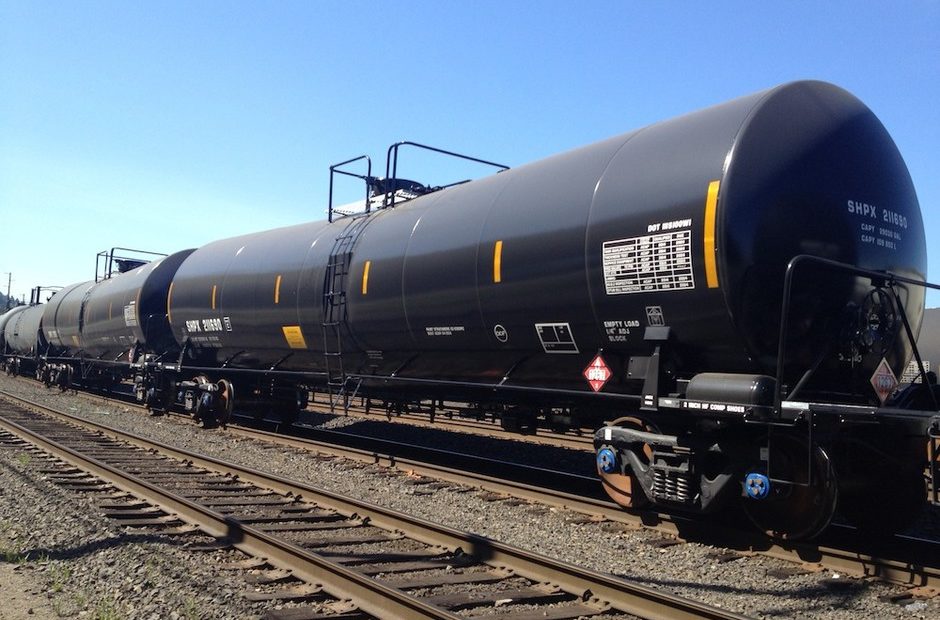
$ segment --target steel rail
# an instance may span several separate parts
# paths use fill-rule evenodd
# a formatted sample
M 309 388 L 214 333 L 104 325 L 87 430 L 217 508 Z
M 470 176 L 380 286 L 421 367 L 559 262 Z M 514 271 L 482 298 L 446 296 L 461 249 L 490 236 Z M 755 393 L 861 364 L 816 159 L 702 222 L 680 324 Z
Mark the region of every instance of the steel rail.
M 515 548 L 493 540 L 395 511 L 367 502 L 346 497 L 302 483 L 290 481 L 256 470 L 195 453 L 100 424 L 0 391 L 0 395 L 18 403 L 147 449 L 155 449 L 167 455 L 219 473 L 238 476 L 242 480 L 286 494 L 292 494 L 342 513 L 368 519 L 371 525 L 400 532 L 421 542 L 454 550 L 460 549 L 488 564 L 513 570 L 516 574 L 537 581 L 550 582 L 584 600 L 599 599 L 614 609 L 644 618 L 655 618 L 743 620 L 746 616 L 552 559 L 539 554 Z M 262 557 L 312 583 L 325 583 L 324 589 L 332 594 L 364 601 L 363 610 L 381 617 L 424 618 L 454 618 L 458 616 L 426 604 L 397 590 L 362 582 L 371 581 L 354 571 L 232 520 L 114 469 L 96 460 L 81 456 L 69 449 L 41 438 L 34 442 L 33 433 L 16 425 L 10 425 L 28 434 L 31 442 L 40 443 L 68 456 L 67 461 L 80 468 L 86 461 L 95 474 L 127 478 L 128 491 L 161 497 L 156 501 L 165 511 L 177 513 L 182 520 L 193 522 L 202 515 L 209 519 L 208 532 L 213 535 L 232 538 L 236 545 Z M 305 565 L 298 570 L 292 563 L 294 557 L 300 558 Z M 397 609 L 389 608 L 389 601 L 396 601 Z

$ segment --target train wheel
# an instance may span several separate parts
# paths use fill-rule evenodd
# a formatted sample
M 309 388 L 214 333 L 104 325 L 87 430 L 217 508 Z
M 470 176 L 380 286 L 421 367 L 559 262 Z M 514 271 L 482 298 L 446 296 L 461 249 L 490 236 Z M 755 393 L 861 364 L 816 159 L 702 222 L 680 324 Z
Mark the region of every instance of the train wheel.
M 811 459 L 805 439 L 792 437 L 774 437 L 771 443 L 771 475 L 775 479 L 806 483 L 809 477 L 808 467 L 812 467 L 812 486 L 802 486 L 798 484 L 773 483 L 768 496 L 763 499 L 745 499 L 744 510 L 750 520 L 760 529 L 773 536 L 793 540 L 810 539 L 822 532 L 828 525 L 834 513 L 838 496 L 838 487 L 835 473 L 828 455 L 820 446 L 814 447 Z
M 623 507 L 636 509 L 646 507 L 650 502 L 640 486 L 635 476 L 620 456 L 616 454 L 617 450 L 603 446 L 599 446 L 597 452 L 598 456 L 597 471 L 605 491 L 614 502 Z M 625 427 L 647 432 L 659 432 L 646 422 L 636 417 L 624 417 L 615 420 L 608 425 L 612 426 Z M 601 462 L 606 447 L 615 457 L 613 471 L 606 471 Z M 652 459 L 652 449 L 644 443 L 641 453 L 648 461 Z
M 217 422 L 223 429 L 227 425 L 233 411 L 235 395 L 234 391 L 234 387 L 230 381 L 223 379 L 218 382 L 219 391 L 217 407 Z
M 211 423 L 206 399 L 203 398 L 203 392 L 197 388 L 193 394 L 194 401 L 192 407 L 193 422 L 200 423 L 206 428 L 212 424 Z M 199 386 L 209 383 L 208 377 L 202 375 L 195 376 L 193 381 Z

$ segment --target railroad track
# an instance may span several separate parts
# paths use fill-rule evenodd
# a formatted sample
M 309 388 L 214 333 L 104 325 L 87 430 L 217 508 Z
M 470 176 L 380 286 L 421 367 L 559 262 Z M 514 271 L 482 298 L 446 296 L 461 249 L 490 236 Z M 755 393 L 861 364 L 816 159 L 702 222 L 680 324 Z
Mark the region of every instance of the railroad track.
M 40 447 L 66 464 L 55 477 L 61 484 L 96 488 L 112 498 L 101 503 L 108 515 L 130 525 L 175 528 L 194 526 L 255 558 L 254 565 L 269 567 L 268 584 L 292 583 L 262 595 L 273 600 L 303 601 L 328 595 L 353 601 L 356 608 L 344 617 L 454 618 L 469 612 L 473 617 L 509 613 L 515 618 L 572 618 L 584 616 L 622 617 L 743 618 L 733 613 L 568 564 L 353 499 L 148 440 L 2 393 L 0 424 L 5 432 Z M 322 617 L 317 609 L 304 616 L 295 609 L 268 617 Z M 123 492 L 111 497 L 110 485 Z M 101 480 L 89 479 L 84 472 Z
M 756 553 L 815 569 L 824 568 L 857 578 L 875 578 L 898 585 L 940 591 L 940 542 L 901 536 L 880 540 L 859 540 L 853 528 L 836 524 L 830 527 L 823 541 L 797 543 L 770 539 L 747 528 L 726 527 L 714 522 L 649 511 L 628 512 L 613 502 L 600 498 L 599 482 L 579 475 L 465 455 L 442 455 L 435 449 L 372 438 L 358 438 L 347 433 L 327 432 L 295 427 L 292 436 L 248 426 L 229 426 L 225 431 L 249 439 L 257 439 L 318 454 L 325 454 L 399 469 L 432 479 L 479 488 L 496 494 L 577 512 L 596 523 L 613 522 L 629 528 L 654 529 L 667 537 L 686 542 L 701 542 L 731 550 L 724 561 Z M 445 466 L 441 461 L 459 464 L 462 468 Z M 566 487 L 583 489 L 578 493 L 564 491 Z M 498 476 L 480 472 L 499 472 Z M 246 418 L 248 424 L 259 422 Z M 351 439 L 354 446 L 346 445 Z
M 629 529 L 654 529 L 669 539 L 684 542 L 699 542 L 730 550 L 722 556 L 724 561 L 752 554 L 761 554 L 815 570 L 822 568 L 857 578 L 873 578 L 925 592 L 940 592 L 940 542 L 899 536 L 878 540 L 859 537 L 853 528 L 834 524 L 820 541 L 799 543 L 771 539 L 750 530 L 749 526 L 729 527 L 719 523 L 648 511 L 627 512 L 612 502 L 602 499 L 599 482 L 595 479 L 568 473 L 438 450 L 374 438 L 362 438 L 349 433 L 294 426 L 286 436 L 275 422 L 268 421 L 266 426 L 280 430 L 274 433 L 256 427 L 263 422 L 246 415 L 239 419 L 248 426 L 230 425 L 225 431 L 237 436 L 302 450 L 313 455 L 327 455 L 395 468 L 433 480 L 479 488 L 504 498 L 512 498 L 578 512 L 591 523 L 615 522 Z M 100 396 L 89 396 L 97 400 L 108 400 Z

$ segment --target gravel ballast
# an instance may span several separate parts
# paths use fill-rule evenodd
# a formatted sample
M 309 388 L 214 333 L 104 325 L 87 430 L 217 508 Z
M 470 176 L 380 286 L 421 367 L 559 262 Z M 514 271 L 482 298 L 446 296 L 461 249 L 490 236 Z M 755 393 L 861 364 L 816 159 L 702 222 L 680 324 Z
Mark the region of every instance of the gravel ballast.
M 0 450 L 0 548 L 3 552 L 4 568 L 17 571 L 24 594 L 39 598 L 24 611 L 32 617 L 140 618 L 149 620 L 209 618 L 256 618 L 263 607 L 248 603 L 240 593 L 251 588 L 237 574 L 216 569 L 219 563 L 246 557 L 234 551 L 192 551 L 192 545 L 207 546 L 214 540 L 204 535 L 167 536 L 151 531 L 121 527 L 120 523 L 102 517 L 94 495 L 65 490 L 50 482 L 40 470 L 49 469 L 50 463 L 35 453 L 7 448 Z
M 392 475 L 382 467 L 353 465 L 341 459 L 314 459 L 302 451 L 234 437 L 220 430 L 203 430 L 184 419 L 148 416 L 140 410 L 117 405 L 107 405 L 46 389 L 31 381 L 0 377 L 0 389 L 173 445 L 231 461 L 379 504 L 599 571 L 606 572 L 755 617 L 856 619 L 861 618 L 940 618 L 940 603 L 937 599 L 896 604 L 880 600 L 903 590 L 874 581 L 853 580 L 823 570 L 780 579 L 767 576 L 767 570 L 787 568 L 790 564 L 764 557 L 722 563 L 708 556 L 714 549 L 697 543 L 658 547 L 659 534 L 581 522 L 581 515 L 561 510 L 484 500 L 482 494 L 444 487 L 429 494 L 405 475 Z M 58 489 L 48 491 L 19 464 L 10 450 L 0 451 L 0 483 L 5 490 L 0 503 L 1 540 L 12 539 L 20 549 L 43 549 L 51 557 L 26 561 L 48 593 L 58 563 L 68 561 L 73 575 L 62 591 L 48 594 L 51 600 L 62 599 L 60 611 L 77 613 L 76 593 L 85 593 L 84 611 L 92 610 L 93 601 L 133 606 L 131 617 L 191 617 L 188 606 L 199 605 L 199 617 L 247 617 L 258 612 L 237 595 L 247 587 L 228 583 L 211 569 L 211 555 L 189 553 L 164 540 L 121 540 L 121 530 L 98 514 L 94 506 Z M 80 557 L 61 560 L 75 549 L 89 550 Z M 123 594 L 113 599 L 115 588 Z M 152 561 L 158 564 L 155 578 Z

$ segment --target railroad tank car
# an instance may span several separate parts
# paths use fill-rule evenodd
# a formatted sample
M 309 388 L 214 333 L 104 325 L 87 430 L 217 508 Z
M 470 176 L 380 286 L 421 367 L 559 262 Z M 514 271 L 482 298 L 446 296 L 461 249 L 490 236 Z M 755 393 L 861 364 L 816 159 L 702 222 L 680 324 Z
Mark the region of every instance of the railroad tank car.
M 201 363 L 239 368 L 277 367 L 282 370 L 308 370 L 322 365 L 322 353 L 316 346 L 321 331 L 323 274 L 337 230 L 325 222 L 316 222 L 212 242 L 196 250 L 184 261 L 175 275 L 167 303 L 170 324 L 178 344 L 186 347 Z
M 251 374 L 389 398 L 455 398 L 532 408 L 555 402 L 607 416 L 629 415 L 598 432 L 598 470 L 611 497 L 628 507 L 642 500 L 693 513 L 714 510 L 738 489 L 775 488 L 748 511 L 759 526 L 795 537 L 813 536 L 829 522 L 838 496 L 832 463 L 838 455 L 846 505 L 852 509 L 852 488 L 863 488 L 879 438 L 811 422 L 817 402 L 835 403 L 887 426 L 906 495 L 881 497 L 882 504 L 913 499 L 923 488 L 914 474 L 908 447 L 923 445 L 926 424 L 922 415 L 910 426 L 876 413 L 893 388 L 889 383 L 909 360 L 923 314 L 926 244 L 915 189 L 897 148 L 876 116 L 854 96 L 828 83 L 804 81 L 786 84 L 540 161 L 353 217 L 278 229 L 210 243 L 189 255 L 176 274 L 167 302 L 170 324 L 186 361 L 202 371 L 249 381 Z M 771 445 L 769 428 L 790 425 Z M 811 403 L 800 412 L 791 397 L 797 393 Z M 783 473 L 775 478 L 767 454 Z
M 185 250 L 147 263 L 129 271 L 107 277 L 88 290 L 82 302 L 80 342 L 85 355 L 101 360 L 127 361 L 131 348 L 136 346 L 140 351 L 150 351 L 159 356 L 177 351 L 177 345 L 170 332 L 166 309 L 166 299 L 173 278 L 180 264 L 194 250 Z
M 916 350 L 926 284 L 926 240 L 914 187 L 900 154 L 881 122 L 856 97 L 828 83 L 793 82 L 477 180 L 440 189 L 397 180 L 390 148 L 385 179 L 361 176 L 374 191 L 364 213 L 329 219 L 216 241 L 183 256 L 165 291 L 165 317 L 180 356 L 170 360 L 155 339 L 138 338 L 144 361 L 133 360 L 138 397 L 158 411 L 178 400 L 202 419 L 225 419 L 235 403 L 285 403 L 284 417 L 296 415 L 312 389 L 343 397 L 356 393 L 391 403 L 446 398 L 528 415 L 559 407 L 611 421 L 595 434 L 598 473 L 610 497 L 627 508 L 649 504 L 692 513 L 714 512 L 738 499 L 759 528 L 793 538 L 813 537 L 828 524 L 837 508 L 861 526 L 890 529 L 924 503 L 924 449 L 931 427 L 940 433 L 939 392 L 921 366 L 922 382 L 899 392 L 896 378 Z M 130 336 L 113 314 L 114 300 L 128 307 L 131 275 L 87 309 L 97 285 L 77 284 L 52 298 L 44 323 L 51 344 L 74 356 L 94 330 L 101 356 L 115 355 Z M 940 477 L 940 459 L 931 457 L 931 477 Z M 153 314 L 163 325 L 156 293 Z
M 80 376 L 82 385 L 107 389 L 136 372 L 135 364 L 149 364 L 155 359 L 176 359 L 178 348 L 170 332 L 166 311 L 167 294 L 177 268 L 192 250 L 184 250 L 119 273 L 107 273 L 102 278 L 69 286 L 54 295 L 47 305 L 43 324 L 50 347 L 45 357 L 41 375 L 44 381 L 66 387 Z M 139 378 L 137 389 L 141 399 L 149 392 L 153 403 L 166 401 L 165 395 L 161 390 L 160 399 L 154 400 L 157 393 L 149 381 Z
M 29 306 L 21 305 L 9 310 L 0 316 L 0 355 L 5 351 L 5 327 L 8 321 L 27 308 Z
M 87 281 L 66 286 L 51 297 L 45 306 L 43 325 L 45 338 L 50 348 L 50 355 L 59 356 L 77 356 L 82 347 L 81 338 L 81 319 L 82 307 L 85 297 L 95 285 L 96 281 Z
M 42 332 L 43 305 L 31 305 L 10 317 L 4 326 L 4 341 L 7 355 L 6 359 L 7 371 L 12 374 L 22 373 L 31 374 L 36 370 L 39 358 L 46 345 Z

